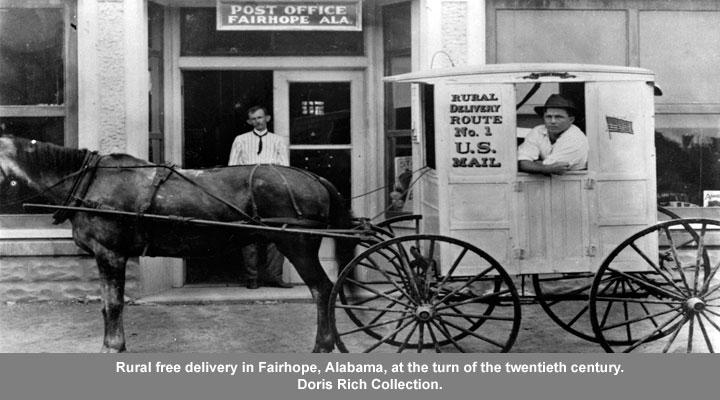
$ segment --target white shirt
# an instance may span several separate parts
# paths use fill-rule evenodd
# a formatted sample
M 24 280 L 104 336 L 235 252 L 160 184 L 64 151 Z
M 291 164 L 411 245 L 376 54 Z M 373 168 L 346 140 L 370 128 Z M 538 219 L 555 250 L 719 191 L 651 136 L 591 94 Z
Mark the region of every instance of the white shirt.
M 518 160 L 526 160 L 531 161 L 542 160 L 543 165 L 547 165 L 559 162 L 567 162 L 570 166 L 570 170 L 581 170 L 586 169 L 589 147 L 587 138 L 583 132 L 573 124 L 564 132 L 560 135 L 554 144 L 551 144 L 545 125 L 539 125 L 532 129 L 523 142 L 518 148 Z
M 283 138 L 266 130 L 262 132 L 251 131 L 237 136 L 232 145 L 228 165 L 267 164 L 289 165 L 288 156 L 288 151 Z M 258 149 L 262 140 L 262 151 L 258 155 Z

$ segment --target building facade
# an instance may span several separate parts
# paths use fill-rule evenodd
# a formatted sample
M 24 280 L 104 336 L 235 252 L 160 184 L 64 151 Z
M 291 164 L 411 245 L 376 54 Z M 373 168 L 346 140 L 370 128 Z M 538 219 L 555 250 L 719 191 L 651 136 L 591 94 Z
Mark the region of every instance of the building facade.
M 407 84 L 383 83 L 382 77 L 412 71 L 487 63 L 551 62 L 637 66 L 653 70 L 664 95 L 656 99 L 657 202 L 674 206 L 703 205 L 703 197 L 720 188 L 720 69 L 720 3 L 709 0 L 668 1 L 660 0 L 403 0 L 252 2 L 254 6 L 326 4 L 360 9 L 352 20 L 360 29 L 350 30 L 287 29 L 221 30 L 217 28 L 217 0 L 0 0 L 0 128 L 2 132 L 105 153 L 120 152 L 185 168 L 206 168 L 226 164 L 233 137 L 251 128 L 245 123 L 247 108 L 260 103 L 272 113 L 271 130 L 288 140 L 291 165 L 317 172 L 331 180 L 351 202 L 356 216 L 390 216 L 412 211 L 412 199 L 402 192 L 418 166 L 411 165 L 411 90 Z M 74 246 L 68 225 L 52 226 L 48 214 L 27 214 L 20 206 L 7 204 L 0 211 L 0 299 L 13 301 L 96 296 L 98 288 L 94 261 Z M 142 258 L 131 261 L 128 273 L 128 295 L 135 298 L 178 287 L 237 284 L 242 281 L 237 253 L 201 260 Z M 321 259 L 330 275 L 336 272 L 330 240 L 321 251 Z M 301 281 L 289 265 L 285 267 L 286 280 Z M 243 11 L 247 17 L 263 15 L 257 7 Z M 23 188 L 1 188 L 21 196 Z

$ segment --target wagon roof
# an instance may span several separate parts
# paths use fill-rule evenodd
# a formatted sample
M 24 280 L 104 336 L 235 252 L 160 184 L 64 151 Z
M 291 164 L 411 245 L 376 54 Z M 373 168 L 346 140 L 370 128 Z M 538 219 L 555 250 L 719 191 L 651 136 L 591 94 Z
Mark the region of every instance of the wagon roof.
M 567 80 L 583 81 L 594 80 L 654 80 L 654 73 L 648 69 L 633 67 L 585 64 L 547 63 L 521 63 L 516 64 L 493 64 L 466 66 L 441 69 L 426 70 L 385 77 L 383 81 L 394 82 L 426 82 L 442 78 L 457 78 L 477 76 L 492 76 L 494 82 L 505 75 L 509 82 L 519 81 L 532 82 L 536 80 Z M 564 73 L 572 75 L 571 79 L 567 79 L 567 74 L 563 78 Z M 529 74 L 527 76 L 520 77 L 516 74 Z M 536 74 L 536 77 L 529 77 L 530 74 Z

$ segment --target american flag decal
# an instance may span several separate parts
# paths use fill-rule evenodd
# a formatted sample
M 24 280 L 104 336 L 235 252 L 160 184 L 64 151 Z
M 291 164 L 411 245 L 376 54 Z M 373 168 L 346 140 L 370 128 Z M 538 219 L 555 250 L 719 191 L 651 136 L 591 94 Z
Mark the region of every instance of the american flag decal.
M 606 120 L 609 133 L 622 133 L 633 134 L 632 121 L 629 121 L 618 118 L 606 116 Z

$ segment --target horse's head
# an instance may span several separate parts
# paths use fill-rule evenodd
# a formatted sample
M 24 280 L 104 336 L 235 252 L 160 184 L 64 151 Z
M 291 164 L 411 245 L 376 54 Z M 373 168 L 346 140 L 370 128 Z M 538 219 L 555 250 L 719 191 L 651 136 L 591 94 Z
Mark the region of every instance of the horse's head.
M 13 136 L 0 135 L 0 204 L 14 201 L 19 197 L 31 199 L 33 195 L 47 194 L 54 198 L 61 193 L 52 193 L 48 190 L 57 186 L 58 191 L 62 190 L 63 177 L 79 169 L 86 151 L 82 150 L 69 149 L 51 144 Z
M 30 179 L 17 162 L 18 146 L 16 143 L 18 139 L 14 137 L 4 135 L 0 137 L 0 188 L 7 189 L 17 186 L 21 182 L 29 182 Z

